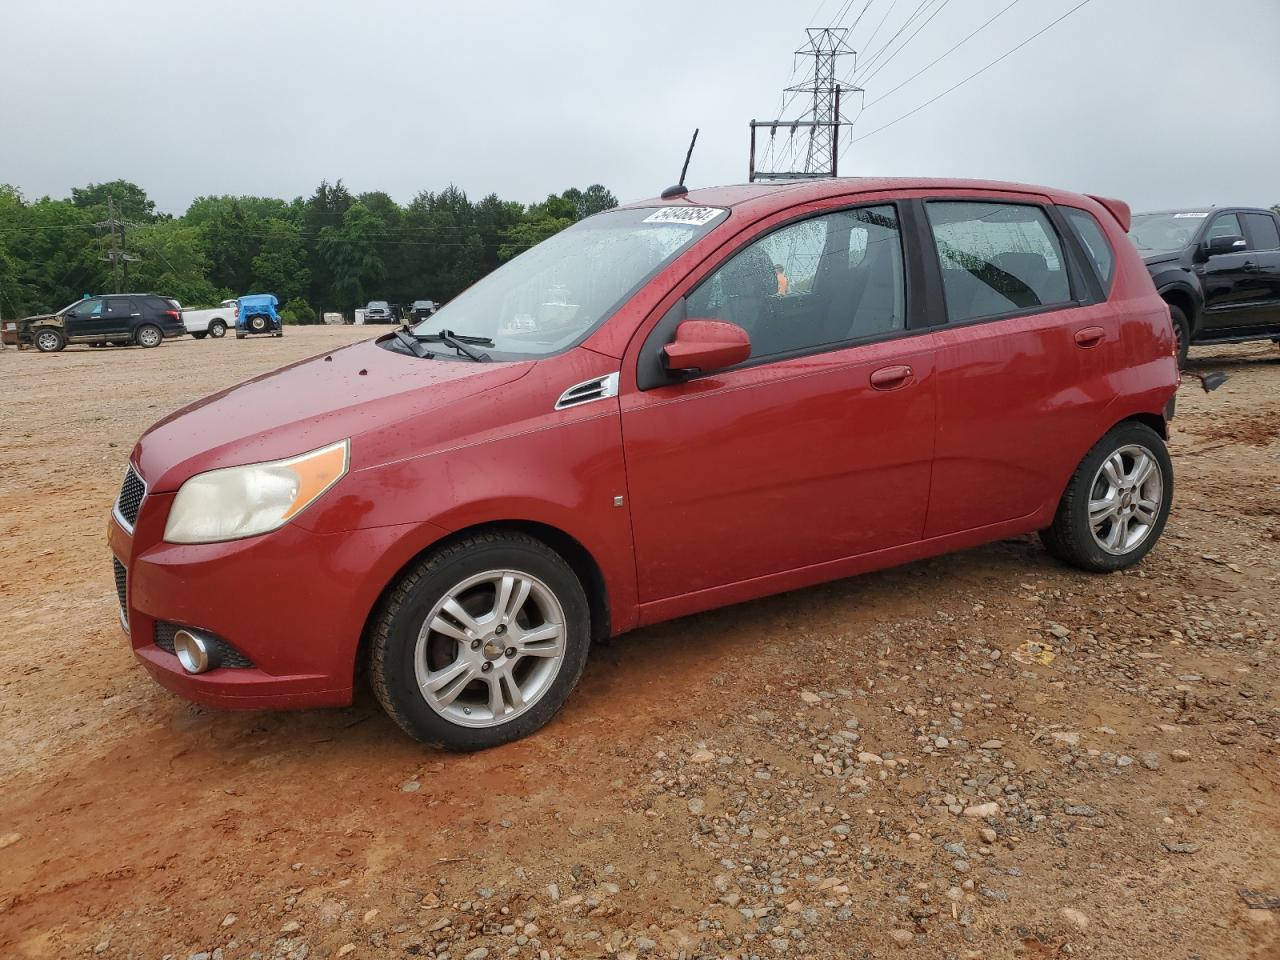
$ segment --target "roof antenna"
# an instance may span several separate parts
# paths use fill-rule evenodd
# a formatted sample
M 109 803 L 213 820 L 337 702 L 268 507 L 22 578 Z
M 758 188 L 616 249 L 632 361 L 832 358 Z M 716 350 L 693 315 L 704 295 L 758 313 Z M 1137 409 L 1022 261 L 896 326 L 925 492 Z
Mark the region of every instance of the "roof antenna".
M 683 165 L 678 183 L 663 190 L 660 196 L 662 200 L 688 195 L 688 189 L 684 184 L 690 160 L 697 138 L 699 129 L 695 128 Z

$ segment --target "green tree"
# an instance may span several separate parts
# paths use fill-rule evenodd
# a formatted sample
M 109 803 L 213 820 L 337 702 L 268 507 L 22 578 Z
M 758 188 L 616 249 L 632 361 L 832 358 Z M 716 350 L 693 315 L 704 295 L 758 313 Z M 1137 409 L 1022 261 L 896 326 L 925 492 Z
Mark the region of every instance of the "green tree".
M 80 188 L 72 188 L 71 201 L 77 208 L 93 210 L 105 216 L 109 199 L 114 200 L 116 214 L 119 219 L 140 223 L 150 222 L 156 219 L 155 204 L 141 187 L 126 180 L 117 180 L 99 184 L 93 184 Z
M 377 217 L 362 205 L 357 204 L 349 207 L 343 217 L 341 225 L 324 227 L 320 232 L 319 253 L 333 279 L 333 297 L 342 309 L 352 309 L 365 303 L 367 294 L 386 277 L 386 267 L 378 252 L 378 243 L 381 236 Z
M 262 222 L 262 232 L 258 252 L 251 262 L 251 280 L 249 286 L 253 291 L 274 293 L 281 302 L 291 301 L 307 293 L 310 281 L 310 271 L 307 265 L 307 252 L 295 226 L 286 220 L 270 219 Z
M 140 262 L 131 265 L 130 286 L 136 290 L 154 291 L 177 299 L 187 306 L 211 305 L 233 294 L 227 290 L 216 288 L 209 278 L 210 263 L 205 251 L 203 231 L 198 227 L 176 219 L 159 222 L 133 230 L 130 240 L 130 249 L 141 257 Z

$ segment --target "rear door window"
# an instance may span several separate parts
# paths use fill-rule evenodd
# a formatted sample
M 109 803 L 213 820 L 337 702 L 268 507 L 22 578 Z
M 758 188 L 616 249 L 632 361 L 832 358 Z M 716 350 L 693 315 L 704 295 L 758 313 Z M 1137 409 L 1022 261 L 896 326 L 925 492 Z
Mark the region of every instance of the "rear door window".
M 116 319 L 129 317 L 135 312 L 132 301 L 127 298 L 117 298 L 119 297 L 106 300 L 106 313 L 107 317 Z
M 1254 250 L 1268 251 L 1280 249 L 1280 231 L 1277 227 L 1276 220 L 1272 215 L 1258 213 L 1244 213 L 1243 217 L 1248 234 L 1249 247 Z
M 948 322 L 958 323 L 1062 305 L 1071 302 L 1070 282 L 1060 242 L 1044 210 L 1034 205 L 997 202 L 966 202 L 935 201 L 925 204 L 941 267 Z
M 1115 267 L 1115 259 L 1114 252 L 1103 230 L 1094 217 L 1087 211 L 1070 207 L 1061 207 L 1060 209 L 1079 240 L 1092 264 L 1104 291 L 1109 291 Z

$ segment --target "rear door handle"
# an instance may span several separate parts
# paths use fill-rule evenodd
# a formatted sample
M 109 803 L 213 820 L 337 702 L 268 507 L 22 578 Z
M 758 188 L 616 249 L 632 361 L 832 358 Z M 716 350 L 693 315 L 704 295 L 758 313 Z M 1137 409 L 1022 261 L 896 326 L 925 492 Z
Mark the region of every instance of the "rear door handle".
M 1096 326 L 1079 329 L 1074 335 L 1075 343 L 1082 348 L 1089 348 L 1095 346 L 1101 342 L 1105 336 L 1105 332 L 1102 327 Z
M 913 374 L 912 367 L 904 365 L 896 365 L 878 369 L 870 374 L 870 384 L 874 389 L 885 391 L 901 388 L 910 382 Z

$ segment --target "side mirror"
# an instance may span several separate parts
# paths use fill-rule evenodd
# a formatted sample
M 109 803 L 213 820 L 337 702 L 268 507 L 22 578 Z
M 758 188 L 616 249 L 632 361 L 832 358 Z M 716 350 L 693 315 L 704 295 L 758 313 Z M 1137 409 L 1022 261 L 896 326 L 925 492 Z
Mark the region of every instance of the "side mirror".
M 708 372 L 726 368 L 745 361 L 750 355 L 751 347 L 749 337 L 741 327 L 731 323 L 707 319 L 687 319 L 677 326 L 674 340 L 662 348 L 663 361 L 667 371 Z
M 1206 257 L 1236 252 L 1244 252 L 1247 245 L 1245 240 L 1242 236 L 1234 235 L 1213 237 L 1205 241 L 1202 248 Z

